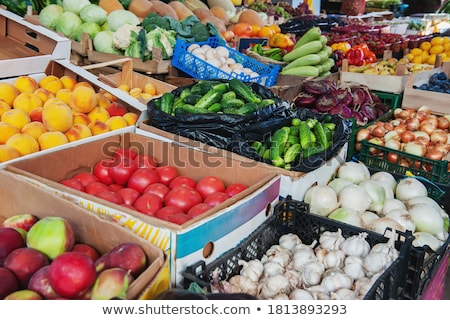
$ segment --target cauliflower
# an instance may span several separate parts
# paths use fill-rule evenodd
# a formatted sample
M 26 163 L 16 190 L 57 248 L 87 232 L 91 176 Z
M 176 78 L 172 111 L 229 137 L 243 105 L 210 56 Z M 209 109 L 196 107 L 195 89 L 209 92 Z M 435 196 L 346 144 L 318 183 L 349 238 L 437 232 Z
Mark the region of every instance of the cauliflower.
M 113 34 L 113 44 L 116 48 L 124 50 L 130 46 L 132 40 L 132 36 L 131 32 L 139 33 L 139 32 L 142 28 L 143 27 L 129 24 L 124 24 L 116 30 Z

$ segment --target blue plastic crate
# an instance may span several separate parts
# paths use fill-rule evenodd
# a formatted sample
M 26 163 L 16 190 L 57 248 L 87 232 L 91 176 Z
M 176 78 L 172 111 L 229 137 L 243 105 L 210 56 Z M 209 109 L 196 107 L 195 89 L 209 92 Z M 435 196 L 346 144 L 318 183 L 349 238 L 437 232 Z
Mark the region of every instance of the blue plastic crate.
M 244 68 L 249 68 L 258 73 L 260 75 L 256 77 L 250 77 L 249 75 L 239 74 L 233 72 L 229 73 L 225 72 L 192 54 L 187 50 L 191 43 L 179 39 L 176 42 L 172 59 L 172 65 L 180 70 L 197 79 L 209 80 L 220 79 L 229 79 L 236 78 L 244 82 L 254 82 L 266 86 L 273 86 L 275 83 L 281 66 L 274 64 L 265 64 L 247 56 L 227 46 L 230 53 L 229 57 L 234 59 L 237 63 L 241 63 Z M 215 48 L 221 45 L 226 46 L 225 42 L 217 37 L 211 37 L 205 42 L 196 42 L 200 45 L 206 44 L 214 48 Z

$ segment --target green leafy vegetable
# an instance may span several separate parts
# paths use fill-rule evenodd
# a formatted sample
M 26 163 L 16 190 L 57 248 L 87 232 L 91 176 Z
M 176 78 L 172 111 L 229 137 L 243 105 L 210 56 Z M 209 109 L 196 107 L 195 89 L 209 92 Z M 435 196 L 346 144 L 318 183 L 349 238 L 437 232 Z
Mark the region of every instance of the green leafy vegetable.
M 46 27 L 51 29 L 55 29 L 56 27 L 57 21 L 64 11 L 63 7 L 60 5 L 54 4 L 50 4 L 50 5 L 43 8 L 40 12 L 38 16 L 40 24 L 41 24 Z

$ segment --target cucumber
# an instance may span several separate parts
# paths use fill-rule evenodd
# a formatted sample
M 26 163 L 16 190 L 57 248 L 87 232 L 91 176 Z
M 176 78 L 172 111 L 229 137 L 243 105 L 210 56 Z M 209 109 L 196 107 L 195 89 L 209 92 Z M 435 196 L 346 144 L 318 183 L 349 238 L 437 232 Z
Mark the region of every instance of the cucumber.
M 206 109 L 215 103 L 220 101 L 222 97 L 222 92 L 218 90 L 214 89 L 210 89 L 206 94 L 202 96 L 194 106 L 197 108 L 202 109 Z
M 160 106 L 161 111 L 171 114 L 172 113 L 173 105 L 175 98 L 173 94 L 169 92 L 165 92 L 161 97 L 161 108 Z
M 315 65 L 321 63 L 322 59 L 321 55 L 313 53 L 298 58 L 286 65 L 282 70 L 286 70 L 294 67 Z M 327 54 L 327 58 L 328 60 L 328 56 Z
M 264 99 L 262 99 L 262 100 L 258 105 L 259 108 L 262 108 L 275 104 L 275 100 L 274 99 L 266 98 Z
M 312 27 L 304 33 L 296 43 L 294 46 L 294 50 L 295 49 L 307 43 L 315 40 L 319 40 L 321 35 L 321 29 L 318 27 Z
M 187 95 L 189 96 L 184 97 L 183 101 L 184 103 L 194 105 L 201 99 L 202 95 L 193 94 Z
M 234 78 L 229 81 L 229 85 L 230 89 L 236 93 L 236 95 L 243 99 L 247 102 L 252 102 L 257 103 L 261 102 L 261 98 L 257 97 L 256 95 L 249 86 L 244 83 L 241 80 Z
M 306 121 L 302 121 L 299 126 L 299 138 L 302 149 L 306 149 L 309 148 L 312 143 L 311 134 L 311 130 Z
M 223 101 L 220 102 L 222 106 L 223 109 L 232 108 L 239 108 L 245 105 L 245 102 L 241 99 L 235 98 L 233 99 L 229 99 L 225 101 L 221 102 Z
M 224 93 L 223 93 L 221 101 L 225 101 L 229 99 L 235 99 L 236 97 L 236 93 L 233 91 L 229 91 Z
M 290 129 L 289 127 L 283 127 L 281 128 L 276 130 L 273 135 L 272 138 L 271 147 L 270 145 L 271 159 L 273 161 L 277 161 L 278 163 L 278 159 L 283 155 L 285 145 L 288 140 Z
M 322 41 L 318 40 L 314 40 L 303 45 L 289 52 L 283 56 L 283 61 L 288 62 L 294 61 L 296 59 L 306 55 L 314 53 L 318 53 L 323 47 Z
M 298 66 L 300 67 L 295 67 L 285 70 L 283 69 L 280 73 L 280 74 L 285 75 L 290 75 L 308 77 L 318 77 L 320 73 L 318 68 L 315 66 Z
M 293 162 L 299 155 L 302 149 L 301 150 L 301 145 L 298 143 L 290 146 L 287 150 L 284 155 L 284 162 L 285 164 Z

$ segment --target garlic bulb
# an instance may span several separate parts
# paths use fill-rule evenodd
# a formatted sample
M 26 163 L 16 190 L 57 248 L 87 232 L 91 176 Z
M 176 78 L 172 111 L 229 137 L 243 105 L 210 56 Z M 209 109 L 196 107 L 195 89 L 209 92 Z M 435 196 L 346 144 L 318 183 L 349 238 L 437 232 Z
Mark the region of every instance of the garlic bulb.
M 333 292 L 334 292 L 342 288 L 346 288 L 349 289 L 352 287 L 353 281 L 348 275 L 340 273 L 335 273 L 323 278 L 321 285 L 323 285 L 328 291 Z
M 278 274 L 282 274 L 286 271 L 284 269 L 279 263 L 270 261 L 263 265 L 263 276 L 264 278 L 271 277 Z
M 330 298 L 333 300 L 353 300 L 357 299 L 356 293 L 353 290 L 345 288 L 341 288 L 335 292 L 331 292 L 330 294 Z
M 369 253 L 370 249 L 370 244 L 366 241 L 366 237 L 369 235 L 365 232 L 361 232 L 359 235 L 355 235 L 348 238 L 344 240 L 340 246 L 340 248 L 346 255 L 351 256 L 358 256 L 363 257 Z
M 292 260 L 294 269 L 298 271 L 300 271 L 302 266 L 303 265 L 311 261 L 317 261 L 317 258 L 312 250 L 302 249 L 304 250 L 298 250 L 294 252 L 294 255 Z
M 269 261 L 278 263 L 284 268 L 286 267 L 291 259 L 292 252 L 287 249 L 279 245 L 273 245 L 268 249 L 266 253 L 261 260 L 262 263 L 265 263 Z
M 387 253 L 381 252 L 371 252 L 363 258 L 363 266 L 365 270 L 366 270 L 368 275 L 372 275 L 379 272 L 384 270 L 389 266 L 392 261 L 390 257 Z
M 307 290 L 301 289 L 294 289 L 289 295 L 289 299 L 292 300 L 314 300 L 314 298 Z
M 291 285 L 288 279 L 282 275 L 276 275 L 263 281 L 258 285 L 258 290 L 257 297 L 264 299 L 270 299 L 280 294 L 289 294 L 292 289 Z
M 273 300 L 290 300 L 289 296 L 285 294 L 280 294 L 276 295 L 276 296 L 271 299 Z
M 324 286 L 320 285 L 315 285 L 305 289 L 312 294 L 311 295 L 317 300 L 329 300 L 330 298 L 330 293 Z
M 329 250 L 325 255 L 322 262 L 326 269 L 335 268 L 341 268 L 344 266 L 344 262 L 346 255 L 344 251 L 340 250 Z
M 308 287 L 312 286 L 317 285 L 321 282 L 322 275 L 325 270 L 325 269 L 324 265 L 320 262 L 316 261 L 312 261 L 303 265 L 299 271 L 300 275 L 301 281 L 304 287 Z
M 329 231 L 325 231 L 320 235 L 319 239 L 319 243 L 321 247 L 327 250 L 331 250 L 338 249 L 340 245 L 345 239 L 342 235 L 342 230 L 338 228 L 338 231 L 334 232 Z
M 253 281 L 248 277 L 240 275 L 236 275 L 232 277 L 231 277 L 229 281 L 227 282 L 231 285 L 232 291 L 232 293 L 246 293 L 251 295 L 256 296 L 258 287 L 256 282 Z
M 292 269 L 287 269 L 284 273 L 283 275 L 288 279 L 290 283 L 293 288 L 301 288 L 302 283 L 301 282 L 301 276 L 299 271 Z
M 298 235 L 291 233 L 290 233 L 282 235 L 279 239 L 279 245 L 282 247 L 287 249 L 291 251 L 294 251 L 295 246 L 302 243 L 302 242 L 298 236 Z
M 363 263 L 349 263 L 344 266 L 344 273 L 350 277 L 354 280 L 357 280 L 365 277 L 366 276 L 364 268 L 362 264 Z
M 362 277 L 364 278 L 357 279 L 354 283 L 354 291 L 357 297 L 363 298 L 367 293 L 370 289 L 372 285 L 371 279 L 366 277 Z
M 256 282 L 259 280 L 264 270 L 264 266 L 263 265 L 259 260 L 258 261 L 257 259 L 248 261 L 240 260 L 238 262 L 239 265 L 243 266 L 240 272 L 240 274 L 249 278 L 253 281 Z

